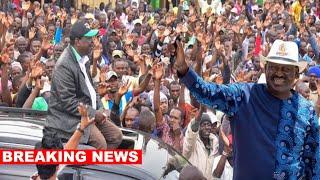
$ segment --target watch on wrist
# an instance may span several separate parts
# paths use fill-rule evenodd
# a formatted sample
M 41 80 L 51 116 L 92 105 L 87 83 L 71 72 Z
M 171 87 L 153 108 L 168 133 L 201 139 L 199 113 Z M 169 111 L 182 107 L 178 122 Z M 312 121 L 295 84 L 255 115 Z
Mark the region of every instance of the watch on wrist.
M 223 156 L 229 157 L 229 154 L 224 151 L 222 153 Z
M 84 134 L 84 130 L 82 129 L 81 128 L 80 123 L 78 123 L 77 128 L 76 130 L 80 131 L 83 135 Z

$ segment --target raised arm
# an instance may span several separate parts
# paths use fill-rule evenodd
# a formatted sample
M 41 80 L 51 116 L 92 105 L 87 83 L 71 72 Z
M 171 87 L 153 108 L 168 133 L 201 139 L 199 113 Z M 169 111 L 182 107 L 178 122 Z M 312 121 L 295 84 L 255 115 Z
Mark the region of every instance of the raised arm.
M 0 61 L 5 62 L 3 63 L 1 68 L 2 72 L 1 83 L 2 91 L 1 95 L 3 102 L 7 103 L 7 104 L 10 108 L 12 105 L 12 100 L 10 92 L 8 85 L 8 81 L 9 77 L 8 73 L 8 69 L 9 63 L 8 65 L 8 60 L 5 60 L 6 62 L 3 61 L 4 58 L 6 58 L 6 57 L 2 57 L 2 60 Z
M 183 49 L 181 43 L 177 41 L 177 53 L 175 67 L 176 67 L 182 83 L 184 83 L 191 93 L 197 100 L 197 101 L 201 103 L 217 109 L 227 114 L 232 116 L 238 109 L 241 104 L 245 98 L 244 87 L 247 85 L 243 84 L 219 85 L 214 83 L 210 83 L 206 82 L 200 77 L 191 69 L 187 65 L 185 61 Z
M 144 79 L 141 83 L 138 88 L 135 88 L 131 91 L 133 91 L 133 95 L 136 96 L 143 92 L 144 92 L 148 85 L 151 79 L 152 75 L 151 73 L 147 72 L 147 73 Z
M 195 72 L 200 76 L 202 76 L 202 71 L 203 57 L 202 59 L 203 55 L 203 50 L 199 41 L 197 44 L 197 50 L 196 55 L 197 53 L 195 60 L 196 58 Z
M 159 63 L 160 64 L 155 64 L 153 67 L 153 74 L 155 87 L 154 88 L 154 96 L 153 101 L 154 105 L 154 109 L 156 117 L 156 124 L 157 126 L 161 126 L 163 123 L 163 117 L 162 112 L 160 108 L 160 88 L 161 80 L 163 76 L 164 73 L 163 64 Z
M 78 146 L 82 135 L 83 135 L 85 129 L 94 122 L 94 118 L 89 119 L 88 113 L 87 106 L 81 103 L 80 103 L 78 107 L 78 110 L 81 116 L 80 126 L 73 134 L 66 144 L 65 143 L 64 149 L 70 149 L 72 150 L 77 149 Z
M 96 37 L 93 39 L 94 43 L 93 56 L 93 60 L 92 69 L 91 76 L 94 78 L 97 74 L 97 68 L 98 70 L 97 64 L 99 60 L 100 58 L 101 60 L 102 50 L 102 46 L 98 38 Z
M 23 106 L 23 108 L 30 108 L 28 109 L 32 108 L 33 103 L 35 99 L 39 94 L 42 88 L 43 88 L 44 82 L 40 80 L 42 79 L 38 78 L 36 81 L 36 85 L 35 88 L 34 88 L 29 96 Z
M 227 158 L 230 157 L 232 150 L 232 146 L 230 146 L 230 144 L 226 135 L 223 131 L 224 130 L 220 129 L 220 136 L 223 138 L 221 138 L 224 144 L 224 148 L 221 156 L 216 165 L 214 162 L 213 169 L 213 177 L 218 178 L 220 178 L 223 173 L 225 167 L 226 161 L 227 163 Z
M 192 152 L 193 152 L 196 142 L 198 134 L 200 124 L 201 116 L 203 113 L 204 112 L 203 105 L 200 105 L 200 111 L 197 115 L 194 120 L 193 120 L 188 124 L 187 129 L 184 140 L 183 149 L 183 154 L 187 159 L 190 158 Z
M 121 124 L 120 111 L 120 107 L 119 107 L 122 96 L 127 93 L 129 88 L 131 84 L 127 82 L 127 83 L 121 86 L 115 96 L 115 100 L 113 105 L 111 111 L 110 117 L 113 122 L 118 126 L 119 126 L 123 125 Z

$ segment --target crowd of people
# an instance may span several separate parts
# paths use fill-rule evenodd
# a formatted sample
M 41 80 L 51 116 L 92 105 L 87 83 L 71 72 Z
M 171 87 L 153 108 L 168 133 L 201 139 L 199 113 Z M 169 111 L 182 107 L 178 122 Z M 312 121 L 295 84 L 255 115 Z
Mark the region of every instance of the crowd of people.
M 298 75 L 291 68 L 272 66 L 268 67 L 270 71 L 283 70 L 288 74 L 272 77 L 275 82 L 274 87 L 296 77 L 291 88 L 300 94 L 311 103 L 317 116 L 320 111 L 320 49 L 320 2 L 311 0 L 193 0 L 167 1 L 168 7 L 156 10 L 147 0 L 131 1 L 116 1 L 115 5 L 101 3 L 99 7 L 80 10 L 73 7 L 64 9 L 63 3 L 53 0 L 43 4 L 37 1 L 27 1 L 13 0 L 0 14 L 1 106 L 24 108 L 49 112 L 44 133 L 46 137 L 55 132 L 64 143 L 69 141 L 76 129 L 84 135 L 78 141 L 100 149 L 116 149 L 122 140 L 122 134 L 118 127 L 130 128 L 146 132 L 170 145 L 188 159 L 203 175 L 207 179 L 230 179 L 234 176 L 241 179 L 243 173 L 250 173 L 249 169 L 237 167 L 237 171 L 233 172 L 234 163 L 240 163 L 246 157 L 250 168 L 254 165 L 254 161 L 273 163 L 263 158 L 254 159 L 243 155 L 242 148 L 236 148 L 239 158 L 233 158 L 233 146 L 241 142 L 246 149 L 258 144 L 244 142 L 239 140 L 252 132 L 253 125 L 236 123 L 244 121 L 269 111 L 262 108 L 258 110 L 254 106 L 274 108 L 278 107 L 270 107 L 274 99 L 258 90 L 235 92 L 241 88 L 252 89 L 239 85 L 248 83 L 265 84 L 268 80 L 268 75 L 263 58 L 268 55 L 276 41 L 293 42 L 297 47 L 300 66 Z M 95 119 L 95 123 L 90 122 L 90 128 L 81 128 L 79 124 L 81 115 L 78 110 L 79 103 L 87 104 L 88 117 Z M 250 102 L 247 94 L 254 91 L 258 96 L 271 101 L 262 101 L 247 109 L 240 108 L 240 102 L 245 98 Z M 222 88 L 208 87 L 193 76 L 201 77 L 205 82 L 212 82 Z M 285 56 L 288 49 L 280 44 L 276 55 Z M 280 171 L 269 177 L 291 178 L 293 174 L 284 174 Z M 185 65 L 177 63 L 178 56 L 184 59 L 189 70 L 181 68 Z M 235 82 L 238 86 L 230 86 L 231 90 L 222 90 Z M 213 92 L 223 91 L 223 95 L 214 96 Z M 237 131 L 231 126 L 241 126 L 242 131 Z M 254 128 L 256 133 L 267 130 L 261 128 Z M 306 175 L 311 178 L 314 172 L 310 170 Z M 282 100 L 286 95 L 273 95 Z M 257 136 L 255 141 L 264 140 L 263 137 Z M 267 145 L 264 150 L 256 149 L 262 152 L 269 151 Z M 236 114 L 239 108 L 243 114 Z M 254 153 L 253 149 L 245 150 Z M 234 117 L 239 121 L 233 122 Z M 267 173 L 261 169 L 262 174 Z

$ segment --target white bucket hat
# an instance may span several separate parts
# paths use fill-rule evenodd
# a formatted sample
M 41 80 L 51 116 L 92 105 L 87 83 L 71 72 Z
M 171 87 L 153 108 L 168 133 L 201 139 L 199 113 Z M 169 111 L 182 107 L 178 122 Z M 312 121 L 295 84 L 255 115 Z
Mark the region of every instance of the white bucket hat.
M 276 40 L 273 44 L 269 53 L 267 57 L 261 56 L 260 55 L 260 59 L 264 64 L 267 62 L 271 62 L 279 64 L 287 65 L 291 65 L 299 67 L 299 72 L 301 73 L 307 66 L 307 62 L 305 61 L 299 61 L 299 53 L 297 44 L 295 42 L 289 41 Z

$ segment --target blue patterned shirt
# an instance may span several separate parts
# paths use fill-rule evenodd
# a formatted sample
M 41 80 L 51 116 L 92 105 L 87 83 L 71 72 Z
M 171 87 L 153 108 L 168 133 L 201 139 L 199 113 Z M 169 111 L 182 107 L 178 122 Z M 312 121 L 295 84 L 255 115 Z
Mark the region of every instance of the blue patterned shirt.
M 319 127 L 318 118 L 311 104 L 299 94 L 293 91 L 293 95 L 289 99 L 281 100 L 268 93 L 267 88 L 265 84 L 240 83 L 238 84 L 220 85 L 204 82 L 193 70 L 189 69 L 187 73 L 181 80 L 185 84 L 192 94 L 199 102 L 222 111 L 230 117 L 233 136 L 234 162 L 234 179 L 239 180 L 245 180 L 296 179 L 304 179 L 320 180 L 319 173 L 320 156 L 319 149 Z

